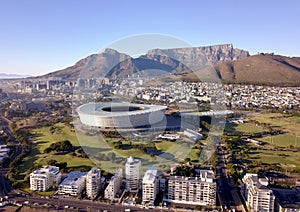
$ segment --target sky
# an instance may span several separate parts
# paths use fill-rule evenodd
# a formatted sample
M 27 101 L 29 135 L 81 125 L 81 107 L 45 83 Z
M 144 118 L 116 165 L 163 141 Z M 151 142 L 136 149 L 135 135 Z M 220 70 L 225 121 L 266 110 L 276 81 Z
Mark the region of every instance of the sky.
M 149 1 L 133 0 L 17 0 L 0 0 L 0 73 L 40 75 L 68 67 L 75 64 L 79 60 L 89 55 L 100 51 L 121 39 L 132 36 L 151 33 L 172 36 L 184 41 L 193 46 L 204 46 L 231 43 L 237 48 L 247 50 L 252 54 L 260 52 L 266 52 L 290 56 L 300 56 L 300 29 L 299 25 L 300 15 L 299 11 L 300 1 L 296 0 L 216 0 L 153 0 Z

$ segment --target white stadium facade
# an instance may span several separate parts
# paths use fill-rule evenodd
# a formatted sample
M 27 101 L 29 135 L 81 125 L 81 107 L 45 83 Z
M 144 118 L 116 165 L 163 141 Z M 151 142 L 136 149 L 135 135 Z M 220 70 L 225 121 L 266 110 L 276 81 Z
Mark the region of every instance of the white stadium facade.
M 77 112 L 82 123 L 89 126 L 104 128 L 132 128 L 150 126 L 153 124 L 161 122 L 164 118 L 164 112 L 167 108 L 166 106 L 156 105 L 136 104 L 125 102 L 120 103 L 112 102 L 94 102 L 81 105 L 77 108 Z

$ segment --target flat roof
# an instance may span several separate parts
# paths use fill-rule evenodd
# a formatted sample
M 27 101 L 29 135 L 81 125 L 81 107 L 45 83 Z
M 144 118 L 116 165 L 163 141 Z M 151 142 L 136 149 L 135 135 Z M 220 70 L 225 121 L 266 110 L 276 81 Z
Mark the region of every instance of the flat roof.
M 143 183 L 154 183 L 155 180 L 157 176 L 158 171 L 157 167 L 149 167 L 145 173 L 144 177 L 143 178 Z
M 84 182 L 86 178 L 87 172 L 83 172 L 73 171 L 74 172 L 70 172 L 68 175 L 59 186 L 77 186 Z

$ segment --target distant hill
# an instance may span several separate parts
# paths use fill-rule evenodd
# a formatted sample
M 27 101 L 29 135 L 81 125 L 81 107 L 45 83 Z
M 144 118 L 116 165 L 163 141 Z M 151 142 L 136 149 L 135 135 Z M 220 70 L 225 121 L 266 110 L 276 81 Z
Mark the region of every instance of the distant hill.
M 10 79 L 23 78 L 30 77 L 30 75 L 24 75 L 12 74 L 0 73 L 0 79 Z
M 153 49 L 148 51 L 146 55 L 143 55 L 137 58 L 133 58 L 128 55 L 118 52 L 112 49 L 106 49 L 103 53 L 91 55 L 79 61 L 75 65 L 65 69 L 50 73 L 40 77 L 45 78 L 57 77 L 66 80 L 76 80 L 79 78 L 95 78 L 99 77 L 122 78 L 146 70 L 162 70 L 163 72 L 176 74 L 187 80 L 194 80 L 192 81 L 211 79 L 219 79 L 226 83 L 264 84 L 271 85 L 300 85 L 300 57 L 294 57 L 292 58 L 278 55 L 268 54 L 262 54 L 250 56 L 248 51 L 233 48 L 232 44 L 214 45 L 213 46 L 170 49 Z M 196 72 L 197 76 L 192 72 Z

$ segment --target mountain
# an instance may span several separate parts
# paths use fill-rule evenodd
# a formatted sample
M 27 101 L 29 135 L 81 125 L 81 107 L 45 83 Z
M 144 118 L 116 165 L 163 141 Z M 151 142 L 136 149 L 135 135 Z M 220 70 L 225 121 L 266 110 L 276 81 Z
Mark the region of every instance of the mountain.
M 253 84 L 284 85 L 300 85 L 300 57 L 294 57 L 292 58 L 279 55 L 267 54 L 259 54 L 246 58 L 236 61 L 232 61 L 224 63 L 218 64 L 214 67 L 224 82 L 229 82 Z
M 122 53 L 117 52 L 116 50 L 111 49 L 107 48 L 103 53 L 97 54 L 93 54 L 77 62 L 75 65 L 62 70 L 56 71 L 43 76 L 41 77 L 46 78 L 60 78 L 66 80 L 76 80 L 80 77 L 81 78 L 89 78 L 102 77 L 110 70 L 120 62 L 130 58 L 130 56 Z
M 232 61 L 221 63 L 214 65 L 214 70 L 221 80 L 225 83 L 257 84 L 263 85 L 290 86 L 300 86 L 300 57 L 287 57 L 279 55 L 269 54 L 260 54 L 258 55 L 254 55 L 240 60 Z M 187 80 L 194 80 L 197 76 L 205 71 L 205 69 L 197 71 L 196 73 L 188 73 L 183 77 Z
M 103 53 L 91 55 L 77 62 L 74 66 L 42 76 L 42 78 L 48 78 L 57 77 L 66 80 L 76 80 L 79 78 L 95 78 L 99 77 L 120 78 L 126 77 L 133 74 L 140 73 L 145 70 L 148 70 L 150 74 L 160 70 L 165 73 L 171 73 L 181 77 L 183 79 L 195 81 L 211 79 L 216 80 L 221 80 L 226 83 L 262 84 L 273 85 L 290 85 L 295 86 L 300 85 L 300 57 L 287 57 L 279 55 L 269 54 L 261 54 L 250 56 L 248 51 L 233 48 L 233 44 L 224 44 L 212 46 L 169 49 L 154 49 L 150 50 L 144 55 L 137 58 L 133 58 L 128 55 L 118 52 L 112 49 L 106 49 Z
M 103 53 L 91 55 L 77 62 L 75 65 L 62 70 L 56 71 L 43 76 L 44 78 L 56 77 L 71 80 L 75 80 L 78 78 L 105 77 L 125 77 L 131 74 L 140 72 L 140 71 L 145 70 L 154 69 L 177 74 L 185 72 L 190 72 L 195 69 L 198 70 L 210 63 L 215 64 L 219 62 L 230 61 L 250 56 L 248 52 L 243 50 L 234 49 L 232 44 L 225 44 L 223 45 L 219 45 L 204 47 L 170 49 L 155 49 L 151 50 L 145 55 L 143 55 L 138 58 L 132 58 L 128 55 L 116 51 L 112 49 L 106 49 Z
M 29 75 L 24 75 L 12 74 L 0 73 L 0 79 L 11 79 L 22 78 L 26 78 L 31 76 Z
M 250 56 L 248 51 L 233 48 L 233 44 L 225 44 L 221 45 L 218 45 L 203 47 L 176 48 L 174 49 L 157 49 L 149 50 L 147 54 L 148 57 L 152 55 L 166 55 L 177 60 L 181 62 L 194 71 L 200 70 L 198 69 L 207 65 L 220 63 L 223 62 L 239 60 Z

